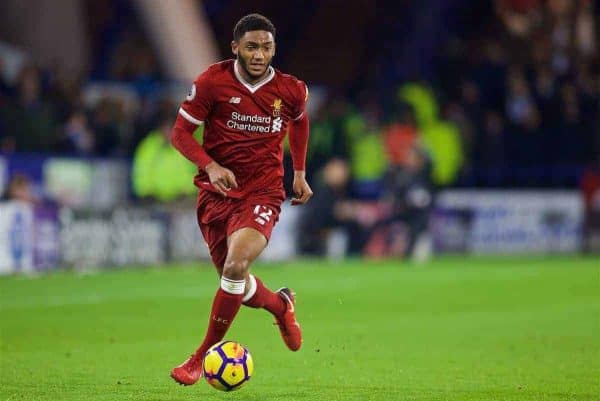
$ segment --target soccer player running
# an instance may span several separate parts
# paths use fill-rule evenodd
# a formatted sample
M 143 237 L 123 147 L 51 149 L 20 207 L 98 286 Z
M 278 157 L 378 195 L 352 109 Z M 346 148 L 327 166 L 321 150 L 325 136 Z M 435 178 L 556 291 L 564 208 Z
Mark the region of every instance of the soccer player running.
M 191 385 L 198 381 L 202 374 L 202 359 L 209 347 L 222 340 L 242 304 L 254 308 L 263 308 L 273 315 L 285 343 L 290 350 L 296 351 L 301 347 L 302 337 L 300 327 L 295 318 L 294 296 L 290 289 L 282 288 L 275 292 L 268 289 L 258 277 L 249 274 L 249 266 L 265 248 L 278 217 L 285 194 L 283 187 L 283 138 L 288 131 L 294 171 L 292 204 L 304 204 L 311 198 L 312 191 L 305 178 L 305 163 L 309 124 L 305 109 L 308 93 L 305 83 L 273 68 L 271 62 L 275 53 L 275 26 L 265 17 L 257 13 L 242 17 L 235 26 L 231 46 L 236 59 L 213 64 L 196 79 L 188 96 L 181 106 L 172 133 L 172 144 L 187 158 L 197 165 L 199 171 L 194 181 L 199 190 L 197 205 L 198 224 L 209 247 L 212 260 L 221 278 L 220 286 L 215 295 L 204 341 L 191 357 L 171 371 L 171 377 L 180 384 Z M 204 141 L 202 146 L 191 136 L 200 124 L 204 124 Z

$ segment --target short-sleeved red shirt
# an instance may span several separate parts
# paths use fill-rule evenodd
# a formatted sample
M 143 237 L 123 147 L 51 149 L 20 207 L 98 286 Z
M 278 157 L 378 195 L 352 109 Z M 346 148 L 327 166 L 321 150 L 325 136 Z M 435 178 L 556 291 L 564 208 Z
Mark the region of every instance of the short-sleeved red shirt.
M 179 113 L 190 122 L 197 124 L 204 123 L 204 149 L 212 159 L 235 174 L 238 187 L 228 192 L 228 196 L 234 198 L 245 198 L 249 195 L 257 193 L 264 194 L 272 193 L 284 199 L 285 195 L 283 188 L 283 150 L 282 143 L 288 128 L 290 121 L 300 119 L 304 113 L 307 96 L 307 89 L 305 83 L 270 66 L 267 76 L 261 81 L 253 85 L 246 82 L 238 73 L 235 60 L 227 60 L 211 66 L 196 79 L 190 93 L 182 104 Z M 200 188 L 215 192 L 204 171 L 200 170 L 193 183 Z

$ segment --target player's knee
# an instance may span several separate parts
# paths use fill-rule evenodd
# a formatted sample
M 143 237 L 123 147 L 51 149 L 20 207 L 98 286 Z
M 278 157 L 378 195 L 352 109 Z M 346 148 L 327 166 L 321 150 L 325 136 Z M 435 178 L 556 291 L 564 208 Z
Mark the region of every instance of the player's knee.
M 223 276 L 235 280 L 240 280 L 245 279 L 249 264 L 249 260 L 246 258 L 228 258 L 225 262 L 223 269 Z

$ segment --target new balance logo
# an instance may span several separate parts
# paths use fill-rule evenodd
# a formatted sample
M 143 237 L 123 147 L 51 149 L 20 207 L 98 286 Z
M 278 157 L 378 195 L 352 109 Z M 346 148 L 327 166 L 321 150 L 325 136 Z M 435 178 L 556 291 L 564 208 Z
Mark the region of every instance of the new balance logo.
M 239 104 L 241 102 L 241 98 L 239 97 L 231 97 L 229 101 L 230 104 Z

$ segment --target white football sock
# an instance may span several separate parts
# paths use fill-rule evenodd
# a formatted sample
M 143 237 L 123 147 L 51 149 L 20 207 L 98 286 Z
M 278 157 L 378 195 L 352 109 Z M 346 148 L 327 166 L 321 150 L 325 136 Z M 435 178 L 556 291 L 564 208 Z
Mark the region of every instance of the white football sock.
M 250 274 L 249 277 L 249 285 L 247 294 L 243 297 L 242 302 L 246 302 L 248 301 L 255 295 L 257 288 L 256 280 L 254 276 Z
M 226 292 L 232 294 L 236 295 L 240 295 L 244 294 L 245 288 L 245 280 L 235 280 L 229 279 L 222 275 L 221 280 L 221 289 Z

